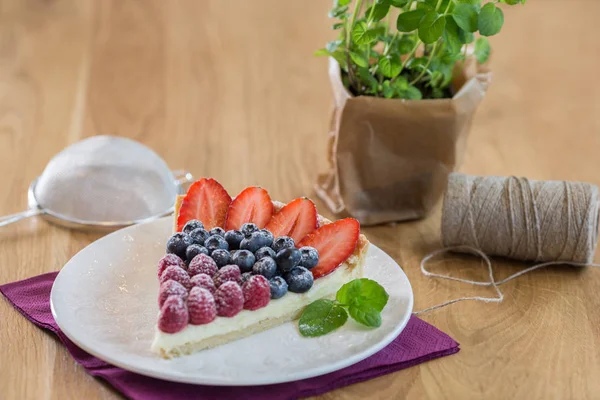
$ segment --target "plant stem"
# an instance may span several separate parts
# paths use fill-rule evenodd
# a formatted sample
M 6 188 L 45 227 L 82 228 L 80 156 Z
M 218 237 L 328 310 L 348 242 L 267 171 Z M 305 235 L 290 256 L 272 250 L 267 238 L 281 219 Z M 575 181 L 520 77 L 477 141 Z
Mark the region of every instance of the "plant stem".
M 425 66 L 417 77 L 411 82 L 410 81 L 410 85 L 414 85 L 416 83 L 421 79 L 428 69 L 435 55 L 439 41 L 437 41 L 434 45 L 430 56 Z
M 413 57 L 421 43 L 421 40 L 419 39 L 418 38 L 415 44 L 415 45 L 404 61 L 401 66 L 400 73 L 402 72 L 408 63 L 411 58 Z M 399 73 L 398 77 L 400 75 Z
M 362 5 L 362 0 L 357 0 L 356 5 L 348 25 L 346 35 L 346 57 L 348 68 L 348 75 L 350 83 L 360 95 L 360 91 L 356 84 L 356 82 L 349 54 L 351 46 L 352 38 L 351 34 L 354 23 L 355 23 L 356 17 Z

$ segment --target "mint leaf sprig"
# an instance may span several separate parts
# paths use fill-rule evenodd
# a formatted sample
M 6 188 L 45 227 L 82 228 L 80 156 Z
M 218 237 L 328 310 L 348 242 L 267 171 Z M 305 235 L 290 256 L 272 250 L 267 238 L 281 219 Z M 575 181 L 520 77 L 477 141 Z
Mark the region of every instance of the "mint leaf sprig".
M 342 286 L 336 294 L 336 300 L 321 299 L 312 303 L 304 310 L 299 322 L 299 329 L 302 336 L 309 337 L 317 337 L 327 334 L 344 325 L 348 318 L 348 314 L 356 321 L 368 327 L 377 328 L 382 324 L 381 313 L 388 301 L 389 296 L 383 287 L 375 281 L 365 278 L 354 280 Z

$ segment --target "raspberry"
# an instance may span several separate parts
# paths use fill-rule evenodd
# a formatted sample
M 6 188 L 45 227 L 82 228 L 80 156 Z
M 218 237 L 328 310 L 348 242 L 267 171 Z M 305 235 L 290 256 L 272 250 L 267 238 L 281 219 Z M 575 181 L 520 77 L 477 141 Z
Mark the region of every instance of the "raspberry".
M 214 297 L 218 315 L 225 317 L 232 317 L 238 314 L 243 309 L 244 300 L 241 288 L 237 283 L 229 281 L 222 284 L 216 291 Z
M 241 274 L 240 269 L 237 265 L 228 265 L 223 267 L 213 276 L 213 280 L 217 288 L 223 284 L 228 281 L 239 283 L 241 278 Z
M 177 266 L 168 266 L 164 271 L 159 280 L 161 284 L 169 280 L 173 280 L 178 282 L 183 285 L 188 290 L 191 286 L 190 282 L 190 278 L 187 272 L 183 269 Z
M 254 275 L 247 280 L 242 286 L 242 290 L 245 301 L 244 304 L 244 309 L 251 310 L 256 310 L 265 306 L 269 303 L 271 295 L 270 286 L 269 282 L 263 275 Z
M 184 329 L 188 322 L 189 318 L 188 310 L 182 297 L 175 295 L 173 295 L 168 297 L 162 306 L 158 321 L 158 327 L 162 332 L 169 333 L 175 333 Z
M 195 286 L 206 289 L 213 295 L 216 289 L 215 285 L 211 277 L 206 274 L 205 275 L 204 273 L 193 276 L 190 281 L 193 289 Z
M 168 297 L 172 295 L 180 296 L 185 300 L 188 296 L 188 292 L 186 288 L 180 283 L 174 280 L 169 279 L 160 285 L 158 301 L 159 305 L 159 308 L 161 308 Z
M 211 322 L 216 318 L 217 310 L 214 297 L 208 290 L 200 287 L 193 287 L 188 298 L 188 307 L 190 323 L 196 325 L 206 324 Z
M 167 267 L 172 265 L 182 267 L 180 268 L 185 268 L 185 265 L 183 261 L 177 255 L 173 254 L 167 254 L 161 258 L 158 264 L 158 278 L 160 278 L 163 272 Z
M 214 260 L 210 256 L 201 253 L 194 257 L 194 258 L 190 263 L 188 268 L 188 272 L 190 276 L 194 276 L 202 273 L 206 274 L 210 277 L 213 277 L 218 270 L 218 268 Z

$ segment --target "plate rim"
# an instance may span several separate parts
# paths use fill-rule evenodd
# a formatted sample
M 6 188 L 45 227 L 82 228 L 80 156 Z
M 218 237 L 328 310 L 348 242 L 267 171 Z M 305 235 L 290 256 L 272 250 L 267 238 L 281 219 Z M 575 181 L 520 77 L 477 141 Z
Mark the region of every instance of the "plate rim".
M 220 380 L 212 378 L 208 380 L 197 379 L 193 380 L 187 375 L 178 375 L 176 371 L 168 376 L 161 375 L 158 371 L 130 365 L 96 351 L 79 341 L 75 335 L 63 326 L 60 321 L 54 305 L 55 289 L 66 267 L 81 253 L 98 242 L 115 235 L 121 234 L 126 231 L 137 229 L 141 226 L 163 223 L 164 219 L 171 219 L 171 217 L 163 217 L 146 223 L 129 226 L 106 235 L 89 244 L 79 251 L 62 267 L 53 283 L 50 295 L 50 307 L 52 315 L 61 332 L 78 347 L 97 358 L 107 363 L 131 372 L 150 377 L 167 381 L 199 385 L 222 386 L 255 386 L 272 385 L 302 380 L 317 377 L 349 367 L 365 359 L 378 352 L 391 343 L 405 328 L 412 315 L 414 304 L 414 294 L 411 283 L 403 269 L 393 258 L 380 248 L 372 243 L 370 245 L 384 254 L 392 260 L 406 280 L 410 295 L 408 299 L 407 311 L 394 329 L 373 346 L 351 356 L 338 361 L 290 375 L 290 379 L 254 379 L 250 382 L 233 382 L 227 379 Z

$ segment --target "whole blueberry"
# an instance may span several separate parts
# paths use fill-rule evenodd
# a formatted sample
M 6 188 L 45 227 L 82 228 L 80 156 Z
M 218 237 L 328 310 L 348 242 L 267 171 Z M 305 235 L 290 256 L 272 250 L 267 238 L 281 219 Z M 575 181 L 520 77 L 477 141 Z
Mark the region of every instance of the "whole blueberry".
M 266 257 L 270 257 L 274 259 L 276 255 L 276 252 L 270 247 L 262 247 L 255 252 L 255 256 L 258 261 L 262 258 Z
M 314 267 L 318 264 L 319 260 L 319 256 L 317 250 L 314 248 L 309 246 L 305 246 L 299 249 L 301 256 L 300 266 L 310 269 Z
M 204 227 L 203 223 L 198 220 L 189 220 L 184 226 L 182 230 L 185 233 L 190 234 L 193 230 L 198 229 L 204 229 Z
M 288 285 L 289 291 L 297 293 L 305 293 L 313 286 L 314 280 L 312 273 L 304 267 L 294 267 L 290 272 L 285 275 L 285 279 Z
M 271 246 L 274 240 L 274 236 L 273 235 L 269 230 L 265 229 L 261 229 L 258 231 L 262 233 L 260 234 L 266 239 L 264 239 L 268 244 L 265 246 Z
M 278 252 L 275 259 L 278 266 L 281 271 L 285 273 L 290 272 L 293 268 L 298 266 L 300 262 L 301 258 L 301 254 L 299 250 L 295 248 L 285 248 Z
M 194 243 L 194 244 L 198 244 L 202 246 L 204 246 L 206 240 L 209 236 L 208 232 L 202 228 L 198 228 L 193 230 L 192 230 L 189 235 L 192 239 Z
M 244 235 L 245 237 L 249 237 L 251 234 L 259 229 L 254 223 L 246 223 L 241 226 L 240 230 Z
M 266 246 L 270 245 L 269 237 L 260 231 L 256 231 L 251 234 L 250 237 L 245 237 L 240 244 L 240 248 L 248 250 L 254 253 L 259 249 Z
M 274 259 L 270 257 L 265 257 L 257 261 L 256 261 L 253 267 L 253 273 L 257 275 L 261 275 L 268 279 L 274 277 L 277 271 L 277 265 Z
M 191 244 L 186 250 L 186 257 L 188 262 L 190 262 L 193 258 L 199 254 L 204 254 L 208 255 L 208 250 L 204 247 L 200 245 L 196 244 Z
M 230 254 L 228 250 L 220 249 L 216 249 L 212 252 L 211 256 L 219 268 L 220 268 L 231 263 L 231 258 Z
M 283 297 L 288 291 L 288 285 L 286 281 L 280 276 L 276 276 L 269 280 L 271 295 L 271 299 L 277 299 Z
M 182 232 L 177 232 L 171 236 L 167 242 L 167 253 L 171 253 L 175 254 L 183 260 L 187 259 L 186 258 L 186 253 L 187 247 L 193 244 L 192 238 L 188 235 Z
M 231 230 L 227 232 L 226 232 L 224 236 L 225 240 L 228 242 L 230 250 L 239 249 L 240 243 L 244 238 L 244 234 L 243 234 L 238 230 Z
M 239 266 L 240 270 L 243 272 L 247 272 L 251 271 L 254 264 L 256 260 L 254 254 L 247 250 L 237 250 L 232 254 L 231 259 L 232 263 Z
M 295 247 L 295 244 L 293 239 L 289 237 L 285 236 L 281 236 L 274 240 L 272 247 L 275 251 L 277 253 L 282 250 L 286 248 L 291 248 Z
M 244 272 L 246 273 L 242 273 L 240 279 L 240 286 L 244 284 L 250 277 L 254 275 L 253 272 Z
M 227 242 L 222 236 L 216 235 L 212 235 L 207 238 L 205 242 L 205 246 L 211 255 L 213 251 L 217 249 L 221 249 L 228 250 L 229 247 Z
M 224 229 L 220 227 L 215 227 L 209 231 L 209 235 L 218 235 L 224 237 L 225 233 Z

